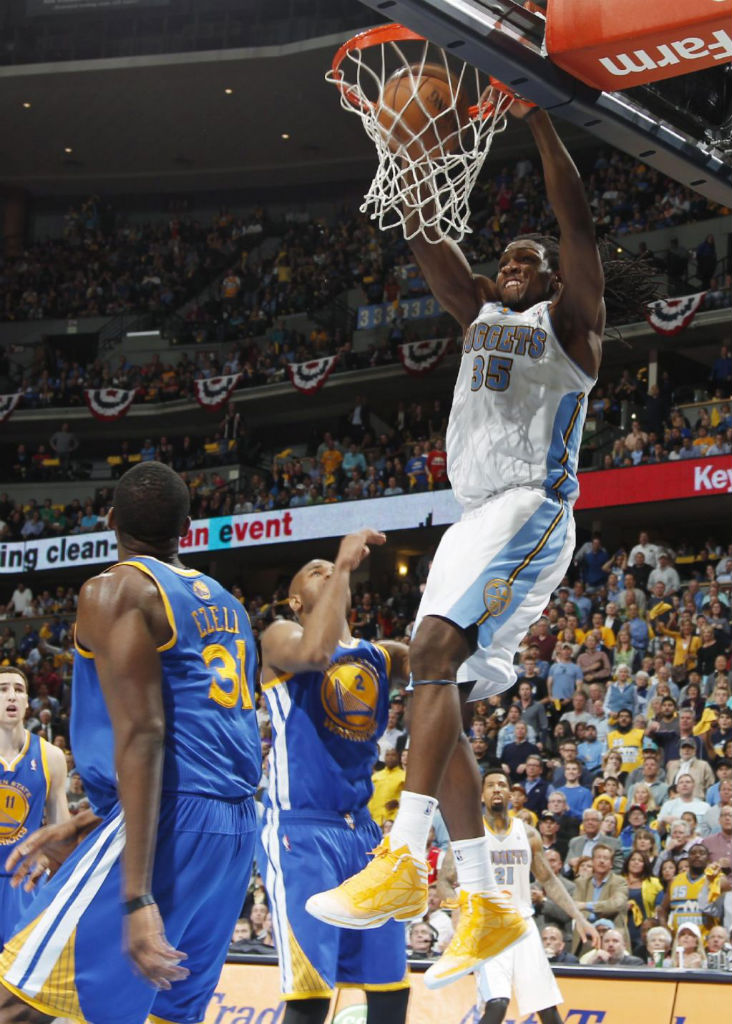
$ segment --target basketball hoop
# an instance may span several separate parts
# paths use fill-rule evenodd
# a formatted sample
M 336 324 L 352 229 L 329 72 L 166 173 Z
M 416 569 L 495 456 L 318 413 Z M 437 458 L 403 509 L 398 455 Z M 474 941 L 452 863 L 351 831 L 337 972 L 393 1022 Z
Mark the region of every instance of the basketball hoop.
M 461 240 L 468 232 L 469 198 L 495 134 L 506 129 L 506 113 L 516 97 L 508 88 L 405 27 L 397 24 L 387 24 L 362 32 L 343 44 L 334 56 L 332 66 L 325 77 L 339 89 L 342 108 L 360 117 L 366 132 L 376 146 L 379 164 L 361 209 L 384 230 L 399 226 L 408 240 L 419 233 L 434 244 L 448 236 Z M 431 106 L 424 94 L 426 82 L 435 85 L 436 104 Z

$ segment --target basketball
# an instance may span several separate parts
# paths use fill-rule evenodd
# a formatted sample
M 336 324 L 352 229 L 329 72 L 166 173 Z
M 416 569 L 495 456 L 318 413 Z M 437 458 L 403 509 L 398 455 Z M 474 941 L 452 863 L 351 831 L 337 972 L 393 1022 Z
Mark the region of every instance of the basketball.
M 456 78 L 441 64 L 424 64 L 400 69 L 387 80 L 383 88 L 376 115 L 382 134 L 391 150 L 396 153 L 402 146 L 407 155 L 414 160 L 427 156 L 433 158 L 455 149 L 459 140 L 459 132 L 467 125 L 469 103 L 464 95 L 458 91 Z

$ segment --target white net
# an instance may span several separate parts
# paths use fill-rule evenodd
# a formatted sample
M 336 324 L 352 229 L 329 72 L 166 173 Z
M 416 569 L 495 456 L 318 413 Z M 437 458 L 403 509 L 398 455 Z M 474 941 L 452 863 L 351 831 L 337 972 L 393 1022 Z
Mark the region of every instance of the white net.
M 488 76 L 404 28 L 393 25 L 363 33 L 340 50 L 326 79 L 339 87 L 342 107 L 359 116 L 377 151 L 378 168 L 360 209 L 383 229 L 399 227 L 407 240 L 419 234 L 436 243 L 448 236 L 460 241 L 469 231 L 469 198 L 495 134 L 506 129 L 506 114 L 515 97 L 493 86 Z

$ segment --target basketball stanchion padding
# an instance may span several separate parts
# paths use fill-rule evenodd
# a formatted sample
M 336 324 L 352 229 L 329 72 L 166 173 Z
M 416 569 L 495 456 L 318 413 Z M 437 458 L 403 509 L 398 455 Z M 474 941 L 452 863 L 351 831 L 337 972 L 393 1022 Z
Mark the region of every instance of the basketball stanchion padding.
M 725 64 L 732 60 L 732 0 L 620 0 L 549 0 L 545 40 L 548 56 L 554 63 L 593 88 L 612 92 Z
M 400 227 L 408 240 L 418 234 L 435 243 L 448 236 L 460 240 L 468 233 L 469 197 L 495 134 L 506 129 L 506 113 L 517 96 L 498 82 L 401 25 L 389 24 L 365 31 L 349 40 L 337 52 L 326 78 L 338 87 L 343 108 L 360 116 L 366 132 L 376 146 L 378 168 L 361 208 L 383 229 Z

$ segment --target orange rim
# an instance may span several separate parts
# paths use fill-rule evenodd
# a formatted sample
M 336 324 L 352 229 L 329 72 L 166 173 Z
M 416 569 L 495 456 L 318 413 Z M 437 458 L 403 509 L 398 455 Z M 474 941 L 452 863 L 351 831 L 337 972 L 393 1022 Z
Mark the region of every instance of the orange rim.
M 331 80 L 350 104 L 360 110 L 373 110 L 375 105 L 366 99 L 354 88 L 344 81 L 341 65 L 348 54 L 357 49 L 364 49 L 390 42 L 403 41 L 426 41 L 425 37 L 398 23 L 391 23 L 365 30 L 344 43 L 335 53 L 331 67 Z M 468 108 L 468 116 L 472 119 L 485 119 L 494 115 L 495 106 L 492 102 L 474 104 Z M 514 91 L 494 77 L 489 75 L 491 87 L 515 100 L 516 96 Z
M 344 43 L 338 50 L 334 56 L 331 68 L 333 82 L 342 94 L 354 107 L 362 109 L 374 109 L 374 104 L 366 100 L 353 88 L 343 81 L 343 72 L 339 69 L 345 57 L 352 51 L 356 49 L 364 49 L 390 42 L 408 40 L 425 41 L 425 37 L 397 23 L 391 23 L 366 30 L 356 35 Z

